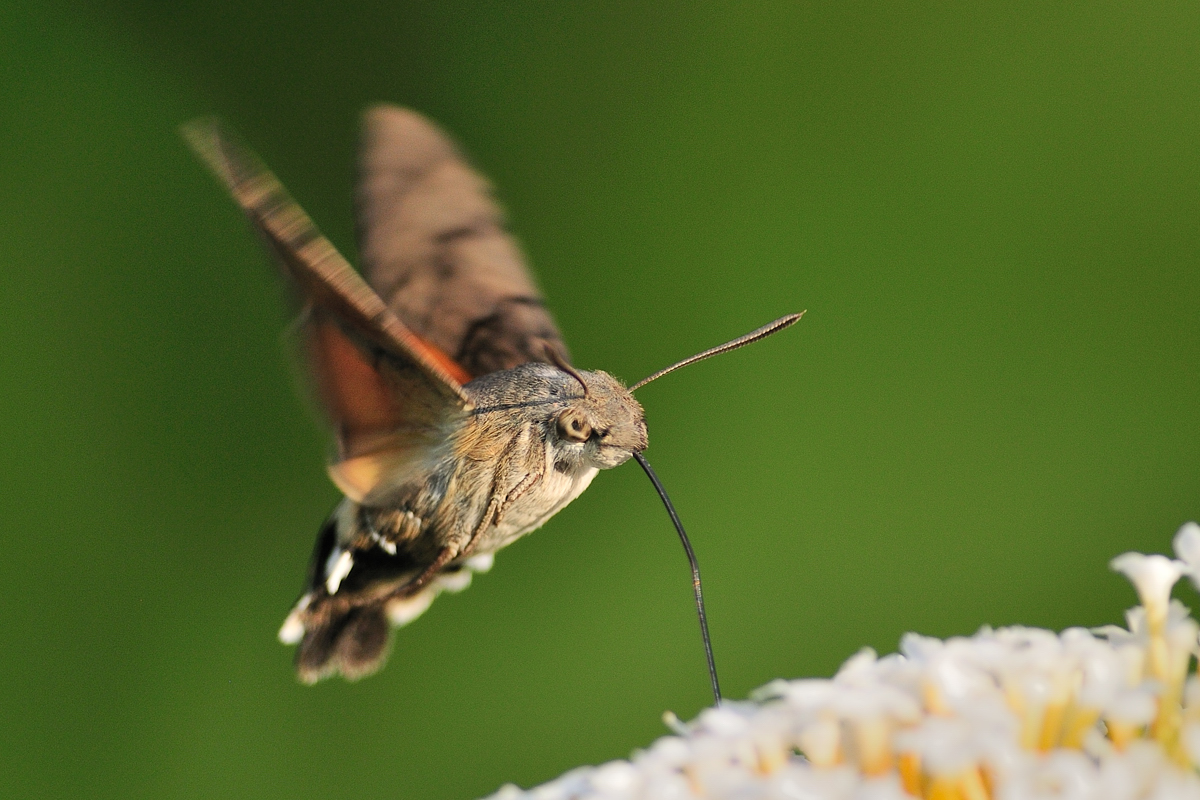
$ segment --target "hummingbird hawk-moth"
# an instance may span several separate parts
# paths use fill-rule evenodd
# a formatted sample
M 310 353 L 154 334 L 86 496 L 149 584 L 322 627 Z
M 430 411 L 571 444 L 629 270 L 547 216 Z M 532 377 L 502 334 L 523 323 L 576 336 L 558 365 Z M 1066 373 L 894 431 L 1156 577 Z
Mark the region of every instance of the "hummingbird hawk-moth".
M 444 133 L 416 112 L 384 105 L 366 111 L 355 198 L 362 277 L 349 265 L 257 157 L 213 120 L 198 120 L 183 127 L 185 139 L 232 194 L 278 263 L 299 302 L 301 346 L 318 400 L 335 434 L 337 452 L 327 471 L 345 497 L 319 530 L 305 590 L 279 631 L 280 641 L 295 645 L 298 678 L 307 684 L 336 673 L 353 680 L 377 671 L 386 657 L 391 627 L 404 625 L 420 615 L 440 592 L 465 589 L 473 573 L 489 570 L 495 552 L 540 526 L 585 490 L 598 472 L 636 458 L 656 484 L 689 554 L 714 693 L 719 698 L 694 555 L 665 493 L 641 454 L 648 444 L 644 410 L 622 383 L 604 371 L 577 371 L 485 180 L 471 168 Z M 791 316 L 661 371 L 632 389 L 682 365 L 757 340 L 798 320 Z

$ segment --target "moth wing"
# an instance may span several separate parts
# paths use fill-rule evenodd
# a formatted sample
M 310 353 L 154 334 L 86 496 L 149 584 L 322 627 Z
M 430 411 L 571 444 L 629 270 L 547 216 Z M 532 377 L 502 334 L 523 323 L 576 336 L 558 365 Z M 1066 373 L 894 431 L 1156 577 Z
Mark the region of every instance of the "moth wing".
M 569 358 L 560 334 L 513 238 L 506 232 L 504 214 L 493 199 L 489 182 L 468 165 L 449 138 L 429 120 L 410 110 L 382 104 L 364 113 L 356 202 L 360 253 L 366 278 L 398 318 L 428 342 L 448 353 L 474 377 L 533 361 L 552 363 L 546 354 L 547 345 Z
M 272 252 L 301 303 L 300 332 L 318 396 L 337 436 L 338 460 L 329 468 L 334 481 L 354 500 L 369 493 L 385 472 L 393 474 L 406 463 L 417 463 L 471 408 L 461 383 L 469 377 L 449 356 L 407 328 L 338 252 L 257 156 L 221 127 L 217 120 L 198 120 L 185 125 L 182 132 L 192 148 L 231 193 Z

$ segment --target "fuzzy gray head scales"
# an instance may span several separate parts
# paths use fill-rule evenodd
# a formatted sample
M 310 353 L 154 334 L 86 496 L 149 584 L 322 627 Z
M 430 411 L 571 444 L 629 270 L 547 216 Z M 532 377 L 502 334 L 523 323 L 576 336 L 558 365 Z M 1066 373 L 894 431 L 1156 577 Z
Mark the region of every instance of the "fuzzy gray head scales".
M 547 443 L 555 449 L 556 461 L 571 467 L 583 466 L 604 469 L 618 466 L 648 446 L 647 432 L 643 408 L 615 377 L 601 371 L 580 371 L 578 375 L 587 386 L 587 394 L 575 377 L 555 367 L 538 363 L 528 363 L 512 369 L 483 376 L 464 387 L 476 406 L 475 415 L 496 415 L 495 421 L 515 428 L 530 424 L 541 431 Z

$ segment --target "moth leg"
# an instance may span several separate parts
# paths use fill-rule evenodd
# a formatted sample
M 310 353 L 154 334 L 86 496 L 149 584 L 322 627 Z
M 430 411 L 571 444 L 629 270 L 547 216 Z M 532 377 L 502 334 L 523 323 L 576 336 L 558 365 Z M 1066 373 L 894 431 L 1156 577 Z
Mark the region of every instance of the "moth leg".
M 514 501 L 518 499 L 532 486 L 541 479 L 542 473 L 539 471 L 527 473 L 502 499 L 494 491 L 488 506 L 479 523 L 464 546 L 455 556 L 459 559 L 464 559 L 470 556 L 480 541 L 481 535 L 488 527 L 499 524 L 504 512 Z
M 535 484 L 543 477 L 541 471 L 527 473 L 507 494 L 502 502 L 498 507 L 492 521 L 493 526 L 500 523 L 504 513 L 511 505 L 521 497 Z M 469 552 L 463 554 L 469 555 Z
M 527 473 L 523 479 L 510 490 L 506 496 L 504 504 L 506 508 L 525 494 L 531 487 L 543 478 L 543 470 L 539 470 L 533 472 Z
M 498 520 L 502 506 L 501 499 L 494 493 L 480 521 L 463 547 L 456 553 L 457 557 L 464 558 L 469 556 L 478 544 L 481 533 Z
M 388 595 L 387 599 L 408 597 L 414 595 L 426 587 L 458 553 L 454 547 L 446 546 L 441 549 L 434 561 L 430 564 L 415 578 Z

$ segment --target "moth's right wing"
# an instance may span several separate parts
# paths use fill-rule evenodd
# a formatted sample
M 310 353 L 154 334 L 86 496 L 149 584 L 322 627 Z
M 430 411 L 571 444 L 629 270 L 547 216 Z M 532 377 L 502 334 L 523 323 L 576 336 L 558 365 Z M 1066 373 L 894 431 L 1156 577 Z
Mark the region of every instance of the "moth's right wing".
M 406 464 L 419 465 L 471 408 L 461 384 L 468 376 L 451 358 L 407 328 L 337 251 L 256 155 L 210 118 L 187 123 L 181 131 L 192 148 L 232 194 L 279 263 L 300 299 L 304 346 L 319 397 L 336 433 L 339 454 L 329 473 L 350 498 L 359 500 L 375 488 L 384 473 L 393 475 Z
M 382 104 L 368 110 L 364 116 L 359 181 L 356 194 L 360 253 L 365 277 L 397 316 L 420 336 L 449 354 L 474 377 L 533 361 L 553 364 L 546 350 L 551 346 L 565 361 L 569 357 L 556 324 L 549 313 L 485 179 L 473 170 L 444 133 L 417 112 Z

